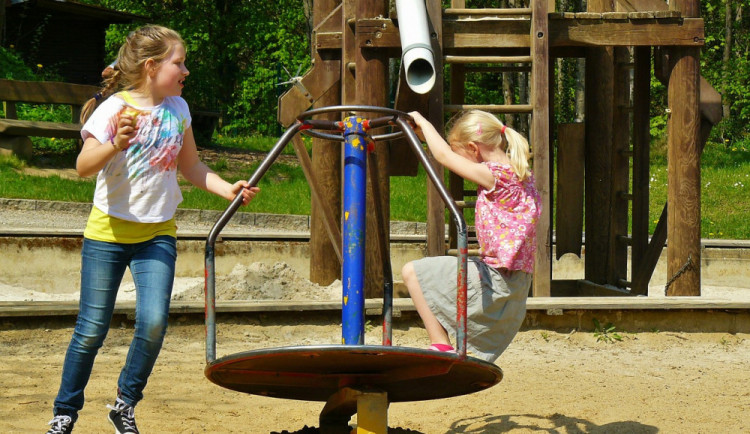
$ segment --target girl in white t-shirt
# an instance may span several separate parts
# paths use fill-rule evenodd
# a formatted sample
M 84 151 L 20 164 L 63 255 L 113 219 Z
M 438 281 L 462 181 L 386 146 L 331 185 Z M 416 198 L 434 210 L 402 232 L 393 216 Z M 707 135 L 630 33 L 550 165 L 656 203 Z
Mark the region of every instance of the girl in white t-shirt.
M 200 188 L 230 200 L 241 194 L 245 205 L 260 191 L 246 181 L 226 182 L 199 160 L 187 103 L 180 96 L 189 72 L 185 66 L 185 45 L 178 33 L 160 26 L 145 26 L 131 33 L 120 49 L 114 71 L 105 81 L 102 91 L 86 104 L 81 115 L 83 146 L 75 165 L 81 177 L 98 174 L 92 210 L 85 228 L 82 255 L 80 311 L 63 366 L 61 385 L 56 399 L 48 433 L 70 433 L 84 404 L 84 390 L 91 373 L 95 357 L 108 332 L 118 289 L 126 268 L 130 269 L 136 289 L 135 333 L 118 381 L 117 394 L 108 416 L 117 433 L 138 433 L 134 416 L 134 407 L 143 397 L 143 391 L 158 355 L 165 335 L 176 260 L 176 227 L 174 214 L 182 198 L 177 179 L 178 168 L 185 179 Z

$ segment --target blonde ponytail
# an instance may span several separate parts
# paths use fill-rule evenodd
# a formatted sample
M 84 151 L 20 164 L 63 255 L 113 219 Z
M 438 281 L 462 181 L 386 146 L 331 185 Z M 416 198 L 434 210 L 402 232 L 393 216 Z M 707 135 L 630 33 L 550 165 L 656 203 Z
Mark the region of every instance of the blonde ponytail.
M 85 123 L 99 103 L 117 91 L 119 87 L 118 84 L 120 77 L 119 69 L 115 68 L 114 72 L 104 80 L 103 85 L 99 92 L 90 99 L 83 105 L 80 116 L 80 123 Z
M 510 160 L 515 173 L 522 181 L 526 179 L 531 174 L 529 164 L 530 149 L 527 140 L 519 133 L 512 128 L 506 127 L 504 132 L 507 142 L 506 153 Z
M 462 114 L 454 121 L 447 138 L 448 143 L 464 145 L 470 142 L 478 142 L 498 147 L 505 152 L 510 160 L 512 168 L 520 180 L 525 180 L 531 173 L 528 160 L 530 154 L 528 141 L 518 132 L 502 123 L 499 119 L 490 113 L 479 110 L 471 110 Z

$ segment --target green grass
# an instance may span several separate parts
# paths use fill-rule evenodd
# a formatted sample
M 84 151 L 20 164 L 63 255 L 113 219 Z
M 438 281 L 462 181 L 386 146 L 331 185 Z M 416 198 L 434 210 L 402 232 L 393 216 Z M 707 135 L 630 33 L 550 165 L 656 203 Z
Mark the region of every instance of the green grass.
M 722 145 L 708 144 L 702 157 L 702 178 L 701 237 L 706 238 L 731 239 L 750 239 L 750 223 L 747 218 L 750 210 L 750 148 L 726 148 Z M 94 191 L 94 179 L 72 180 L 53 176 L 49 177 L 31 176 L 21 172 L 24 163 L 13 157 L 0 157 L 0 197 L 81 202 L 90 202 Z M 285 214 L 309 214 L 311 193 L 301 169 L 295 165 L 276 162 L 259 182 L 262 192 L 251 205 L 241 209 L 246 212 Z M 426 221 L 426 192 L 427 178 L 421 167 L 417 177 L 391 177 L 391 219 L 405 221 Z M 666 152 L 664 145 L 656 143 L 652 148 L 652 160 L 650 186 L 650 228 L 652 233 L 666 200 L 667 188 Z M 230 148 L 246 152 L 266 152 L 272 148 L 277 139 L 260 137 L 230 138 L 215 136 L 212 149 Z M 224 200 L 185 183 L 181 185 L 184 198 L 181 208 L 224 210 L 228 203 Z M 260 164 L 240 165 L 227 158 L 208 163 L 215 170 L 228 180 L 249 179 Z M 51 156 L 48 152 L 30 163 L 34 165 L 48 165 L 51 160 L 71 168 L 76 155 Z M 287 146 L 283 154 L 293 154 L 292 146 Z M 467 212 L 467 220 L 471 223 L 471 216 Z

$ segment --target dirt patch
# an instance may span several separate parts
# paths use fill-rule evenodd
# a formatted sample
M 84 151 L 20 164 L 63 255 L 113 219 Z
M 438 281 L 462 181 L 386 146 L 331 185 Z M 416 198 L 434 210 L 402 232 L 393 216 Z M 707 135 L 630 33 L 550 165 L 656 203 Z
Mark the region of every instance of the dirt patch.
M 272 265 L 257 262 L 249 265 L 239 263 L 235 265 L 230 274 L 226 276 L 217 276 L 215 284 L 216 300 L 220 301 L 229 300 L 310 300 L 317 301 L 340 300 L 342 292 L 341 282 L 337 280 L 329 286 L 320 286 L 299 275 L 291 266 L 285 263 L 279 262 Z M 173 300 L 190 301 L 200 301 L 204 299 L 204 284 L 200 282 L 174 295 Z

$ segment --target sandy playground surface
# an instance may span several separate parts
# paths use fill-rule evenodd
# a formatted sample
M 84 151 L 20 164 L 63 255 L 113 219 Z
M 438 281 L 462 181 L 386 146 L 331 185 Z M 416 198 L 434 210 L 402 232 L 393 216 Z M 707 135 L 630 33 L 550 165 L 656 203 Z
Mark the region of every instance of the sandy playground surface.
M 497 362 L 503 369 L 505 377 L 498 385 L 476 394 L 440 400 L 391 404 L 388 414 L 389 425 L 422 433 L 733 433 L 750 432 L 750 340 L 748 335 L 664 333 L 624 334 L 621 343 L 599 343 L 591 332 L 522 331 Z M 164 348 L 141 403 L 137 407 L 138 426 L 147 433 L 261 433 L 302 431 L 304 427 L 317 426 L 323 403 L 267 398 L 230 391 L 210 383 L 204 376 L 204 328 L 195 318 L 174 317 Z M 4 320 L 0 334 L 3 362 L 0 366 L 0 432 L 7 433 L 44 432 L 58 386 L 63 355 L 72 330 L 72 320 L 33 323 L 17 320 Z M 318 315 L 252 315 L 219 318 L 218 356 L 251 349 L 310 344 L 330 344 L 340 341 L 341 329 L 335 318 Z M 111 432 L 104 406 L 112 400 L 117 379 L 132 333 L 132 323 L 125 321 L 113 328 L 98 357 L 76 431 L 89 434 Z M 394 328 L 394 344 L 421 347 L 427 343 L 418 319 L 411 317 L 400 320 Z M 368 333 L 368 340 L 378 340 L 378 327 Z
M 572 330 L 549 331 L 524 328 L 497 362 L 506 376 L 498 385 L 478 393 L 449 399 L 391 404 L 388 412 L 389 426 L 420 433 L 741 433 L 750 431 L 750 337 L 746 334 L 653 332 L 632 334 L 620 331 L 621 341 L 601 342 L 593 332 Z M 323 403 L 270 398 L 238 393 L 216 386 L 205 378 L 204 328 L 201 317 L 173 315 L 163 351 L 136 413 L 140 429 L 149 433 L 234 433 L 311 432 L 304 427 L 317 427 Z M 64 353 L 72 331 L 73 318 L 35 320 L 8 318 L 0 320 L 0 433 L 44 433 L 59 382 Z M 218 316 L 218 356 L 261 348 L 338 343 L 341 339 L 340 317 L 323 314 L 255 314 Z M 114 398 L 116 383 L 132 334 L 132 321 L 117 317 L 96 362 L 76 431 L 82 433 L 111 433 L 106 406 Z M 328 287 L 304 286 L 301 278 L 284 264 L 238 266 L 227 276 L 216 279 L 218 299 L 281 298 L 275 288 L 288 284 L 300 289 L 302 298 L 325 300 L 340 295 L 340 282 Z M 416 314 L 408 312 L 394 323 L 394 345 L 424 348 L 429 342 Z M 175 298 L 184 300 L 199 297 L 201 282 L 186 281 L 177 286 Z M 378 344 L 381 334 L 378 318 L 372 317 L 367 332 L 367 344 Z M 125 289 L 122 298 L 133 297 Z

